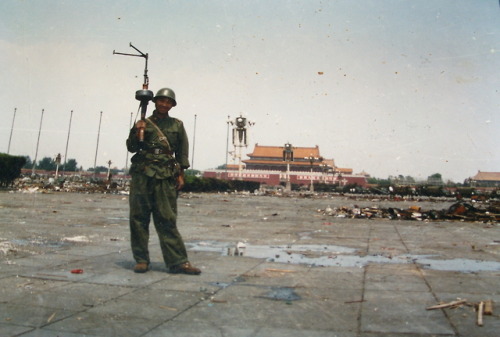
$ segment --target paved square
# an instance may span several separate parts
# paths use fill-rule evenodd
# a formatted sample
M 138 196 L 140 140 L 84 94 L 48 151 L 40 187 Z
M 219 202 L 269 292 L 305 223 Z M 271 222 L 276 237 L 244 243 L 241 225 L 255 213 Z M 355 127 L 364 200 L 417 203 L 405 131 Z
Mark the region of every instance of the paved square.
M 186 242 L 191 262 L 203 270 L 200 276 L 170 275 L 163 264 L 157 238 L 151 225 L 152 270 L 145 274 L 134 274 L 128 227 L 128 197 L 123 195 L 52 193 L 16 193 L 0 191 L 0 336 L 255 336 L 367 337 L 396 336 L 497 336 L 500 330 L 499 309 L 491 316 L 484 316 L 484 327 L 477 326 L 473 304 L 486 300 L 500 301 L 500 230 L 498 224 L 462 222 L 437 222 L 353 219 L 330 216 L 317 211 L 329 207 L 377 206 L 404 208 L 415 206 L 440 210 L 448 208 L 454 201 L 416 202 L 364 200 L 353 197 L 323 195 L 278 197 L 247 194 L 182 194 L 179 199 L 179 228 Z M 458 299 L 466 299 L 469 305 L 451 309 L 425 310 L 429 306 Z M 83 273 L 71 273 L 82 268 Z

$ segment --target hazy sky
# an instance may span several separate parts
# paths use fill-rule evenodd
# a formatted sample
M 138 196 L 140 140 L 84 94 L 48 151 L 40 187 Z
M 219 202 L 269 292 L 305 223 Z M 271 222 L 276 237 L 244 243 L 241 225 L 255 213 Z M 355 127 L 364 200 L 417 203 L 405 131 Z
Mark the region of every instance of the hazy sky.
M 129 42 L 149 55 L 150 90 L 172 87 L 177 95 L 178 106 L 172 110 L 172 115 L 184 121 L 192 146 L 196 120 L 194 168 L 201 170 L 225 164 L 227 118 L 242 115 L 256 123 L 250 130 L 249 147 L 243 153 L 251 153 L 255 144 L 281 146 L 287 142 L 300 147 L 319 146 L 322 156 L 334 159 L 337 166 L 353 168 L 355 172 L 365 171 L 378 178 L 401 174 L 424 178 L 436 172 L 458 183 L 480 171 L 500 171 L 500 91 L 499 80 L 500 58 L 500 8 L 497 0 L 385 0 L 287 1 L 283 0 L 211 1 L 91 1 L 54 0 L 34 1 L 11 0 L 0 2 L 0 58 L 2 69 L 0 97 L 0 152 L 7 152 L 15 107 L 17 111 L 9 154 L 35 156 L 41 113 L 45 108 L 37 160 L 65 152 L 71 109 L 73 113 L 68 155 L 85 168 L 94 166 L 100 112 L 103 110 L 97 165 L 125 167 L 126 154 L 125 143 L 132 111 L 136 115 L 138 103 L 133 96 L 143 82 L 144 59 L 113 55 L 113 51 L 135 53 Z

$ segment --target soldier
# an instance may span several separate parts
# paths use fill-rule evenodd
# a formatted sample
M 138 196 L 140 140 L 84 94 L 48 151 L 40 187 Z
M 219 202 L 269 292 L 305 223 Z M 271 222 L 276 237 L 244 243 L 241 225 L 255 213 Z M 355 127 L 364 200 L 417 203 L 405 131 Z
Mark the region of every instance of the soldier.
M 131 241 L 133 256 L 136 262 L 133 272 L 144 273 L 148 271 L 150 263 L 148 246 L 149 236 L 149 225 L 152 213 L 155 227 L 157 232 L 164 261 L 170 272 L 197 275 L 201 273 L 200 269 L 194 267 L 189 263 L 185 246 L 182 238 L 176 226 L 177 210 L 177 198 L 178 192 L 184 185 L 184 170 L 190 166 L 188 158 L 189 145 L 187 136 L 182 121 L 169 116 L 169 110 L 177 105 L 174 91 L 168 88 L 163 88 L 158 91 L 154 97 L 155 109 L 152 116 L 144 120 L 138 121 L 131 130 L 127 142 L 127 150 L 135 154 L 131 159 L 132 164 L 130 170 L 132 178 L 130 188 L 130 221 Z M 139 141 L 141 132 L 143 132 L 143 141 Z

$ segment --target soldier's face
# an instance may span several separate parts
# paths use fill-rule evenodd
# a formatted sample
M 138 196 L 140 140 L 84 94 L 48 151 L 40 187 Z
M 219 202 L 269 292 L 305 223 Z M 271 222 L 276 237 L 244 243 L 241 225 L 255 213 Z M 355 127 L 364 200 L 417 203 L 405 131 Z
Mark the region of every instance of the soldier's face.
M 164 115 L 168 114 L 169 110 L 174 106 L 174 104 L 172 100 L 168 98 L 157 98 L 155 102 L 155 106 L 157 111 L 160 115 Z

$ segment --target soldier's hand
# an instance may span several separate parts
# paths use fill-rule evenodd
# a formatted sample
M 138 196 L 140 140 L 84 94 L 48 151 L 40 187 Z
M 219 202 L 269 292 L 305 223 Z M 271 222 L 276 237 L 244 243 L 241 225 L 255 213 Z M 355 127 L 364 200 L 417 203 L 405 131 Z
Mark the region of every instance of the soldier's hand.
M 177 176 L 176 186 L 176 190 L 179 191 L 183 188 L 185 184 L 184 176 L 183 172 L 182 174 L 179 174 L 178 178 Z
M 146 122 L 144 120 L 140 120 L 136 122 L 135 127 L 138 129 L 144 129 L 146 126 Z
M 146 126 L 146 122 L 143 120 L 138 120 L 135 125 L 137 132 L 137 137 L 139 141 L 143 141 L 144 139 L 144 134 Z

